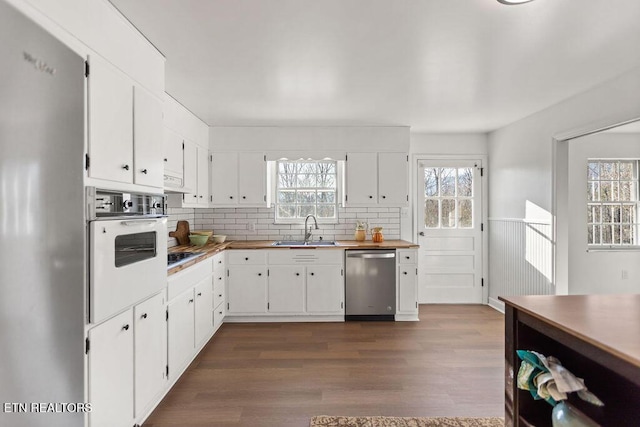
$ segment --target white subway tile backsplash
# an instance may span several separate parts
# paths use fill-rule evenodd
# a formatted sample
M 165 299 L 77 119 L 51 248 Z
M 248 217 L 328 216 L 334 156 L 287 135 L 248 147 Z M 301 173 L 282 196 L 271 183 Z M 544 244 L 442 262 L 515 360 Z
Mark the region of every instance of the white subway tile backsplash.
M 174 231 L 178 220 L 189 221 L 191 228 L 195 230 L 203 229 L 208 230 L 212 229 L 219 234 L 227 234 L 227 240 L 282 240 L 286 238 L 302 239 L 304 224 L 274 224 L 274 208 L 223 208 L 203 209 L 169 208 L 168 231 Z M 338 224 L 319 224 L 319 230 L 313 230 L 313 239 L 318 239 L 321 235 L 324 240 L 350 240 L 354 239 L 353 232 L 357 220 L 366 221 L 370 227 L 381 226 L 386 239 L 400 239 L 400 209 L 383 207 L 369 208 L 350 208 L 338 207 Z M 175 245 L 175 239 L 168 238 L 168 245 Z M 253 230 L 248 230 L 248 224 L 254 224 Z

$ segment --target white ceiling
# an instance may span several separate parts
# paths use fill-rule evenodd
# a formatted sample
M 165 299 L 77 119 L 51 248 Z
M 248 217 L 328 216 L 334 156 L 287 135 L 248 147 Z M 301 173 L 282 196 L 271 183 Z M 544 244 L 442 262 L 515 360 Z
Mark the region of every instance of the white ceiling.
M 490 0 L 111 0 L 166 56 L 166 91 L 211 126 L 274 125 L 406 125 L 419 132 L 482 132 L 497 129 L 640 65 L 640 0 L 540 0 L 510 7 Z

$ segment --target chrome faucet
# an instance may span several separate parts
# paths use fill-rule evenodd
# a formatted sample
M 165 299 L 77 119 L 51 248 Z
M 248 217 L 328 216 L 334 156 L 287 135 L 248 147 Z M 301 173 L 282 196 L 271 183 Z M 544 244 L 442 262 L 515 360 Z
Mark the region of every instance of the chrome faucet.
M 304 239 L 305 245 L 308 241 L 308 240 L 311 236 L 312 235 L 311 228 L 307 228 L 308 219 L 312 217 L 315 224 L 315 230 L 319 229 L 317 221 L 315 216 L 311 214 L 305 218 L 305 225 L 304 223 L 305 229 L 305 234 Z

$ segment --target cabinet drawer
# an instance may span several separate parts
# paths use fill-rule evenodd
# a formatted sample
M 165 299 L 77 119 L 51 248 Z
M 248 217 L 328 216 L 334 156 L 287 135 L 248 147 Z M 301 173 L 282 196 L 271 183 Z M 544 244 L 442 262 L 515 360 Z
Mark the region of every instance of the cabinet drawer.
M 219 305 L 224 303 L 226 299 L 224 283 L 218 283 L 220 284 L 215 284 L 213 290 L 213 305 L 214 309 L 217 309 Z
M 299 249 L 301 250 L 292 249 L 288 250 L 284 249 L 278 249 L 274 250 L 270 250 L 268 256 L 270 266 L 271 265 L 281 265 L 332 264 L 342 265 L 344 255 L 344 251 L 340 249 Z
M 225 268 L 225 253 L 221 252 L 212 257 L 213 267 L 214 273 L 216 273 L 220 271 L 224 272 Z
M 399 250 L 397 251 L 398 259 L 400 264 L 415 264 L 416 262 L 416 251 L 414 250 Z
M 212 274 L 213 271 L 211 259 L 207 259 L 169 277 L 168 282 L 168 300 L 171 300 L 183 292 Z
M 220 304 L 213 312 L 213 320 L 214 330 L 217 330 L 221 323 L 222 323 L 225 316 L 225 308 L 223 304 Z
M 257 250 L 250 251 L 230 251 L 228 255 L 228 263 L 231 265 L 262 265 L 266 264 L 266 255 L 265 251 Z

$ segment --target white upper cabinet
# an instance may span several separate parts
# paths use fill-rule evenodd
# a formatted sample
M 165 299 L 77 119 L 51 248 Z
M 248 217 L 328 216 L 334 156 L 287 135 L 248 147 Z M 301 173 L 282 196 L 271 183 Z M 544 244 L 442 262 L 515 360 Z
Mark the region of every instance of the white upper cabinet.
M 218 152 L 212 154 L 211 177 L 211 201 L 213 205 L 230 205 L 237 204 L 238 194 L 238 152 Z
M 165 126 L 163 129 L 164 177 L 164 183 L 165 189 L 180 191 L 183 187 L 184 181 L 184 144 L 182 136 Z
M 163 142 L 163 110 L 161 101 L 140 87 L 134 87 L 133 111 L 134 123 L 133 153 L 134 157 L 134 183 L 154 187 L 163 187 L 163 171 L 164 167 L 161 146 Z
M 378 199 L 377 184 L 377 153 L 349 153 L 347 156 L 346 169 L 346 205 L 372 204 L 376 204 Z
M 91 56 L 90 61 L 90 73 L 88 79 L 89 152 L 90 164 L 88 171 L 90 177 L 95 178 L 126 183 L 133 183 L 133 85 L 128 77 L 111 66 L 107 62 L 96 56 Z
M 399 206 L 408 206 L 408 160 L 407 153 L 401 152 L 357 153 L 348 153 L 346 165 L 346 188 L 345 201 L 347 206 L 374 206 L 378 205 Z
M 382 205 L 386 205 L 401 206 L 408 205 L 408 158 L 407 153 L 392 153 L 382 152 L 378 154 L 378 202 Z
M 197 177 L 198 179 L 197 168 L 198 162 L 197 151 L 198 147 L 192 141 L 184 140 L 184 170 L 183 177 L 184 175 L 183 189 L 192 197 L 197 197 Z M 187 199 L 185 194 L 185 196 L 185 202 Z
M 263 205 L 266 203 L 266 158 L 262 152 L 240 152 L 238 158 L 238 192 L 240 204 Z
M 162 105 L 160 101 L 140 87 L 135 87 L 131 79 L 97 56 L 91 56 L 90 61 L 90 71 L 88 79 L 89 153 L 90 161 L 88 171 L 89 177 L 97 179 L 162 188 L 163 161 L 161 148 L 162 140 Z
M 183 200 L 182 205 L 185 207 L 208 207 L 209 203 L 209 151 L 203 147 L 197 146 L 190 141 L 185 140 L 184 159 L 184 188 L 190 190 L 183 195 Z
M 213 206 L 266 206 L 266 162 L 264 153 L 260 152 L 213 152 L 212 157 L 211 190 L 211 202 Z

